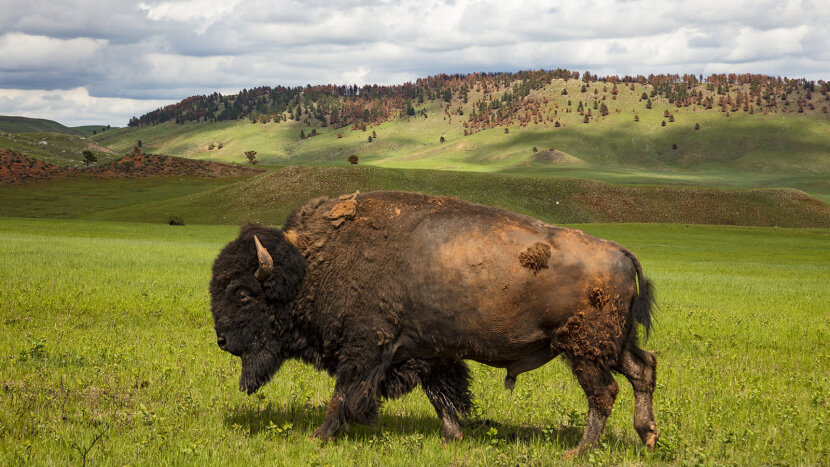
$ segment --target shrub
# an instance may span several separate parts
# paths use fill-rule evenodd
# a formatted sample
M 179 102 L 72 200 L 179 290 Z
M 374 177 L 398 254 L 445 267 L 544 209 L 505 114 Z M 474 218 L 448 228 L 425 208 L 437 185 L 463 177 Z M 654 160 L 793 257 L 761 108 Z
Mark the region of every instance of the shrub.
M 88 150 L 84 150 L 83 152 L 84 160 L 85 165 L 89 166 L 90 164 L 95 163 L 97 162 L 97 158 L 92 152 Z

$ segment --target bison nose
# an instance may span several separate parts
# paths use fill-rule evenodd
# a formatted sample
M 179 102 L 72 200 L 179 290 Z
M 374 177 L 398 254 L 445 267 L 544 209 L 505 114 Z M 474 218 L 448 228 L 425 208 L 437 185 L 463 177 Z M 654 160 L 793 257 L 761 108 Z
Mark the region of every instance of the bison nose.
M 225 350 L 226 342 L 226 340 L 224 336 L 218 336 L 217 341 L 218 346 L 223 350 Z

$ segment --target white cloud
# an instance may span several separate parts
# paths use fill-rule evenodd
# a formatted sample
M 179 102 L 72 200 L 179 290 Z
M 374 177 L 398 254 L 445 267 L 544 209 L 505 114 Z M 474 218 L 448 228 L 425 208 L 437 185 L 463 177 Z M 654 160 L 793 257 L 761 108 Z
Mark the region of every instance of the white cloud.
M 144 0 L 139 3 L 126 0 L 66 0 L 59 2 L 0 0 L 0 84 L 1 89 L 87 89 L 90 95 L 130 99 L 179 99 L 199 93 L 230 92 L 261 85 L 298 85 L 328 83 L 398 83 L 430 74 L 562 67 L 605 74 L 748 72 L 830 80 L 830 9 L 820 0 L 704 0 L 669 2 L 654 0 L 523 1 L 469 0 L 390 0 L 378 2 L 363 0 Z
M 804 25 L 791 28 L 777 28 L 765 31 L 747 27 L 740 28 L 731 51 L 724 56 L 727 60 L 739 62 L 763 60 L 776 57 L 798 55 L 803 51 L 802 41 L 808 32 L 808 28 Z
M 23 33 L 11 32 L 0 36 L 0 56 L 2 60 L 1 70 L 46 70 L 70 66 L 75 63 L 89 60 L 107 45 L 107 41 L 102 39 L 79 38 L 66 40 L 39 35 L 31 35 Z
M 142 2 L 138 4 L 139 9 L 146 12 L 148 18 L 155 21 L 170 21 L 184 23 L 193 23 L 194 30 L 199 34 L 203 33 L 217 20 L 233 11 L 241 0 L 186 0 L 184 1 L 167 1 L 151 4 Z
M 175 102 L 170 100 L 141 100 L 118 98 L 91 97 L 85 88 L 74 88 L 76 89 L 46 91 L 38 90 L 0 89 L 0 108 L 4 115 L 14 115 L 35 118 L 45 118 L 55 120 L 68 126 L 74 126 L 100 124 L 111 124 L 123 127 L 131 116 L 139 115 Z

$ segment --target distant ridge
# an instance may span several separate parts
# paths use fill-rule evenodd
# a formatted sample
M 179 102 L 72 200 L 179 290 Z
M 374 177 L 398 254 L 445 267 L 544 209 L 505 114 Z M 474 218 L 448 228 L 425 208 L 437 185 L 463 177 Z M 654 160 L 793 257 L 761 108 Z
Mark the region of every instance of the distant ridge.
M 619 87 L 643 92 L 643 101 L 661 97 L 674 107 L 699 107 L 704 110 L 758 113 L 775 112 L 828 113 L 827 99 L 830 83 L 753 74 L 712 74 L 708 77 L 692 74 L 669 74 L 625 76 L 603 76 L 559 68 L 553 70 L 526 70 L 515 72 L 457 74 L 439 74 L 398 85 L 336 85 L 256 87 L 227 95 L 217 93 L 192 96 L 130 120 L 127 126 L 134 127 L 165 123 L 212 122 L 248 119 L 252 122 L 302 121 L 306 124 L 341 128 L 353 125 L 360 127 L 381 123 L 399 116 L 417 114 L 414 107 L 427 101 L 438 101 L 446 105 L 445 113 L 450 119 L 454 114 L 467 122 L 468 135 L 489 128 L 543 121 L 550 119 L 548 102 L 538 102 L 533 96 L 558 80 L 566 83 L 572 80 L 584 83 L 580 94 L 570 94 L 576 100 L 591 99 L 598 85 L 616 97 Z M 614 106 L 612 102 L 602 102 L 611 107 L 595 108 L 594 114 L 607 115 Z M 457 112 L 472 98 L 473 105 L 464 112 Z
M 0 131 L 4 131 L 10 133 L 39 133 L 43 132 L 58 133 L 77 136 L 86 136 L 111 129 L 106 125 L 90 125 L 74 127 L 68 127 L 58 122 L 46 119 L 33 118 L 18 116 L 4 116 L 0 115 Z

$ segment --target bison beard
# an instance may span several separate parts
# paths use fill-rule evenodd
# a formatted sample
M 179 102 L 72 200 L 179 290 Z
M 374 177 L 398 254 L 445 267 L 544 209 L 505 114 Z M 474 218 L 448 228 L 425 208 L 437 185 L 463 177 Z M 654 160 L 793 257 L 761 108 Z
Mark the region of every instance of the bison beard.
M 239 389 L 245 392 L 249 395 L 254 393 L 263 385 L 269 381 L 282 365 L 283 359 L 279 357 L 278 352 L 270 350 L 267 347 L 257 352 L 245 354 L 241 357 L 242 363 L 242 369 L 239 384 Z
M 619 390 L 611 372 L 624 374 L 634 389 L 634 426 L 644 443 L 652 448 L 658 439 L 651 402 L 656 380 L 656 358 L 637 347 L 638 323 L 650 332 L 653 291 L 636 257 L 622 246 L 572 230 L 552 226 L 528 217 L 451 198 L 396 192 L 376 192 L 309 201 L 287 218 L 282 231 L 257 225 L 243 226 L 238 238 L 226 246 L 215 261 L 211 283 L 211 306 L 219 347 L 243 359 L 239 388 L 250 394 L 270 380 L 286 358 L 297 358 L 329 373 L 337 379 L 326 417 L 314 435 L 324 439 L 333 437 L 350 421 L 372 425 L 381 400 L 398 397 L 421 385 L 440 419 L 446 440 L 463 438 L 458 416 L 469 412 L 472 404 L 466 358 L 507 370 L 505 386 L 512 389 L 518 375 L 541 366 L 563 353 L 587 396 L 589 408 L 586 428 L 574 454 L 598 441 Z

